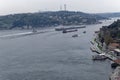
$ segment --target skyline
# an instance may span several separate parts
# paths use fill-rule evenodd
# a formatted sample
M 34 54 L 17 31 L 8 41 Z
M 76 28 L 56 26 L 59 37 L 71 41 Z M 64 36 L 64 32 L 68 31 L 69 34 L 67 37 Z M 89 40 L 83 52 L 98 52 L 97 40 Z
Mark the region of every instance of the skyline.
M 89 0 L 91 1 L 85 0 L 73 0 L 75 1 L 71 0 L 0 0 L 0 15 L 5 15 L 9 14 L 22 13 L 35 12 L 42 11 L 40 12 L 47 11 L 60 11 L 58 10 L 63 9 L 65 3 L 66 5 L 66 9 L 69 11 L 79 11 L 89 13 L 98 13 L 113 12 L 120 12 L 120 4 L 119 6 L 120 0 L 112 1 L 114 0 Z

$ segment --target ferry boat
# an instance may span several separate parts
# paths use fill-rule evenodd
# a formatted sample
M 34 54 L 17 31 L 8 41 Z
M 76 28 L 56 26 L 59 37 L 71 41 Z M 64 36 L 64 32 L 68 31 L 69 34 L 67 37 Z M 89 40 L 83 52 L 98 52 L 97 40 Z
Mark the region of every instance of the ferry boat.
M 78 37 L 78 34 L 74 34 L 74 35 L 71 36 L 73 37 Z
M 83 31 L 84 35 L 86 32 L 87 31 Z
M 94 60 L 104 60 L 108 58 L 103 54 L 98 54 L 100 55 L 93 55 L 92 58 Z

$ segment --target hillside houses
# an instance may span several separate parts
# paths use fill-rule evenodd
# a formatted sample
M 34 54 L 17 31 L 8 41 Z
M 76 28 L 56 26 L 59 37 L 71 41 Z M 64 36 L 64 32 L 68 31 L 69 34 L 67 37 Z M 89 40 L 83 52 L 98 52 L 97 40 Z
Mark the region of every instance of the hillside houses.
M 120 49 L 120 20 L 118 20 L 116 21 L 110 25 L 108 26 L 103 26 L 100 30 L 99 35 L 99 39 L 101 43 L 105 42 L 109 49 L 113 49 L 118 48 Z

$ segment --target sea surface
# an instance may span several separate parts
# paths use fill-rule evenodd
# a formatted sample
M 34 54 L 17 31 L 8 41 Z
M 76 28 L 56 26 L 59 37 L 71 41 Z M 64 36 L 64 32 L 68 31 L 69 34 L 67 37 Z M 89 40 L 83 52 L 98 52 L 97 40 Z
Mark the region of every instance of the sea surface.
M 102 24 L 86 25 L 86 28 L 80 29 L 76 32 L 73 32 L 64 34 L 60 31 L 55 31 L 53 27 L 51 28 L 42 29 L 39 31 L 45 31 L 45 33 L 38 34 L 34 35 L 25 36 L 17 37 L 11 37 L 13 38 L 8 37 L 4 38 L 0 38 L 0 80 L 108 80 L 111 73 L 112 73 L 111 64 L 109 60 L 103 61 L 92 61 L 92 55 L 95 55 L 96 53 L 91 52 L 90 48 L 91 44 L 90 45 L 90 40 L 92 40 L 94 36 L 94 31 L 96 31 L 103 26 L 106 26 L 112 23 L 112 22 L 117 19 L 113 19 L 111 20 L 102 21 L 104 22 Z M 0 36 L 10 35 L 13 34 L 17 34 L 27 32 L 27 30 L 3 30 L 5 31 L 0 31 Z M 78 34 L 79 36 L 75 38 L 71 36 L 75 34 Z M 84 35 L 83 31 L 87 31 Z

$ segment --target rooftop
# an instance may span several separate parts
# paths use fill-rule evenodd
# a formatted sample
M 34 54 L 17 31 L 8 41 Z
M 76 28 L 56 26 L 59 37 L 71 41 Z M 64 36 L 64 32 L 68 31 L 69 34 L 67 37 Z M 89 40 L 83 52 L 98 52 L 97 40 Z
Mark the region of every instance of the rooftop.
M 113 50 L 120 53 L 120 49 L 115 49 Z

